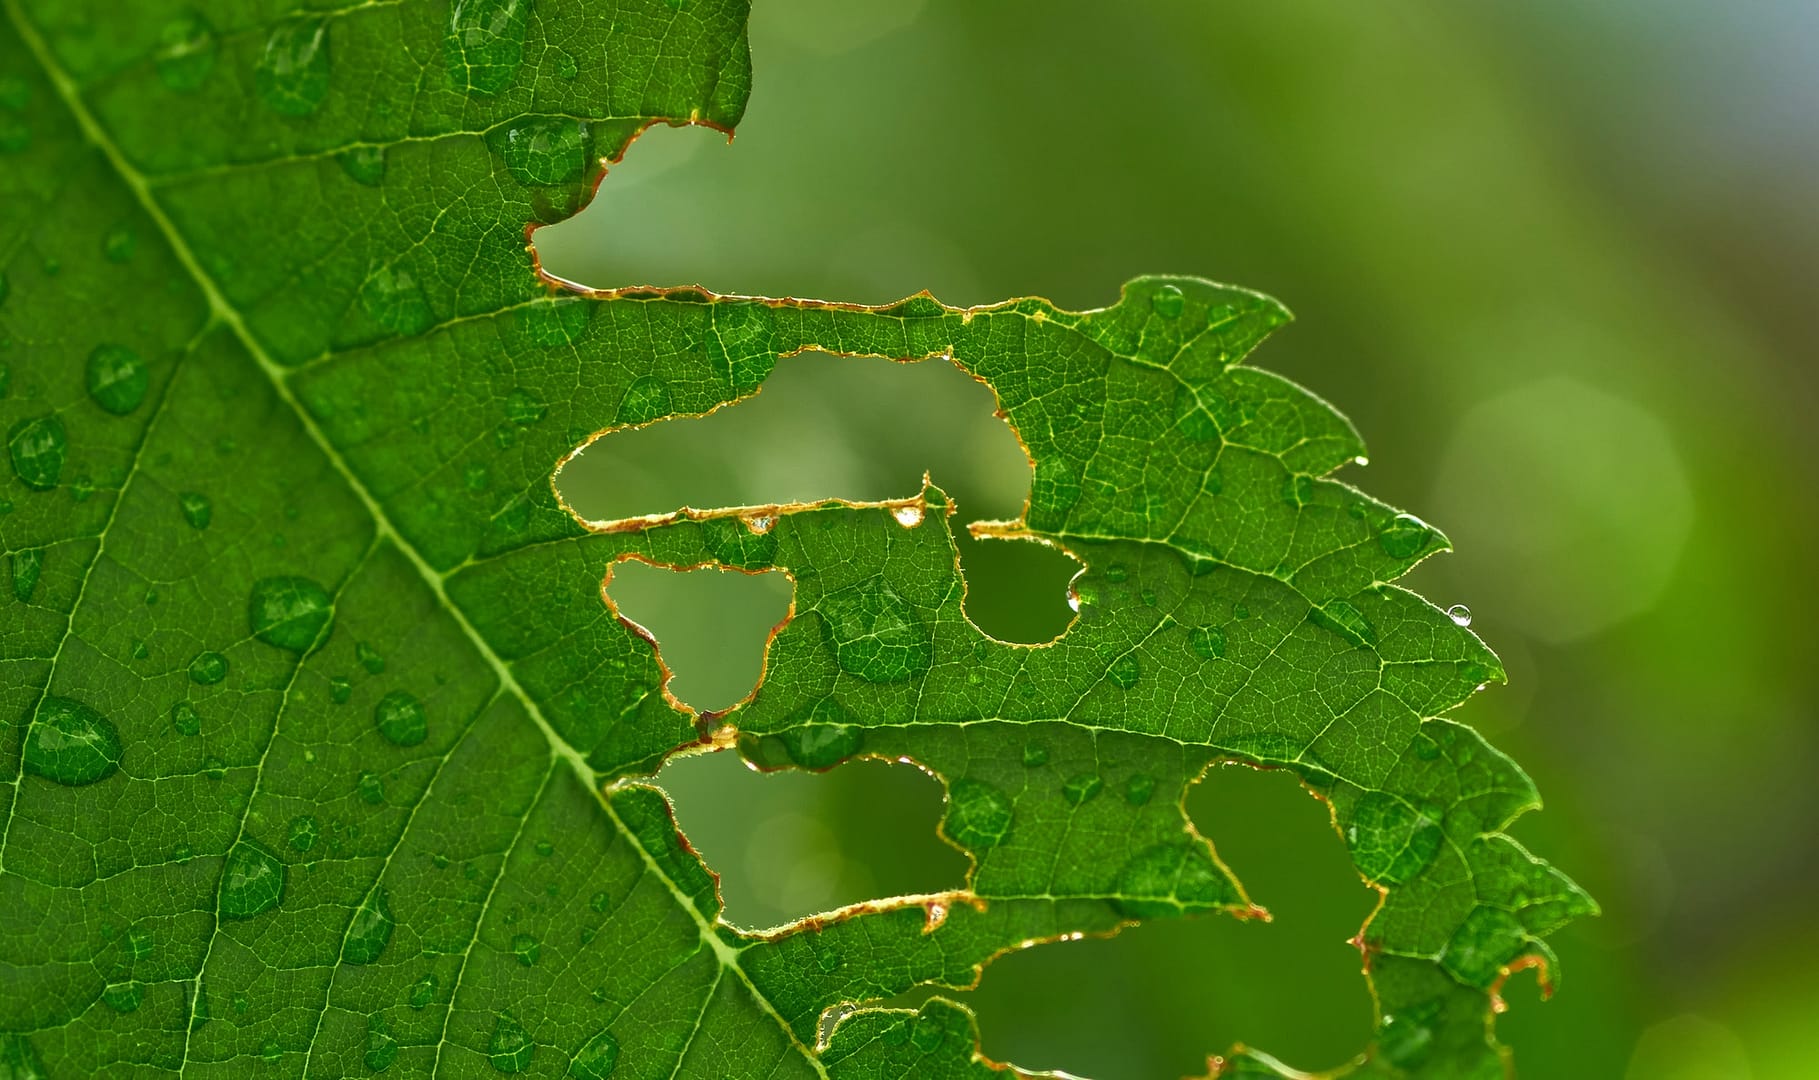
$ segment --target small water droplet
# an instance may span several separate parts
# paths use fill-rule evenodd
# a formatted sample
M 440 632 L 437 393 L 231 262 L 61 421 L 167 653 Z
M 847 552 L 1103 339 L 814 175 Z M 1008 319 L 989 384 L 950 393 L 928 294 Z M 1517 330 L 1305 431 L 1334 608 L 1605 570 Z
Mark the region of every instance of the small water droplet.
M 530 934 L 520 933 L 513 937 L 510 944 L 510 950 L 523 966 L 530 967 L 537 963 L 540 955 L 540 942 Z
M 589 1039 L 576 1053 L 569 1067 L 568 1075 L 579 1080 L 607 1080 L 615 1071 L 619 1055 L 619 1045 L 615 1037 L 608 1031 L 602 1030 Z
M 382 1072 L 389 1068 L 396 1060 L 400 1051 L 400 1047 L 383 1016 L 378 1013 L 369 1014 L 364 1063 L 369 1072 Z
M 272 110 L 284 116 L 300 117 L 314 112 L 326 97 L 329 86 L 328 24 L 323 18 L 305 18 L 279 26 L 268 40 L 255 69 L 255 87 L 259 97 Z
M 336 676 L 331 678 L 329 683 L 331 701 L 335 704 L 344 704 L 351 698 L 352 688 L 351 680 L 344 676 Z
M 1305 475 L 1293 475 L 1285 481 L 1283 496 L 1284 501 L 1292 505 L 1306 505 L 1313 501 L 1314 485 L 1313 478 Z
M 208 497 L 197 493 L 187 492 L 179 495 L 179 504 L 183 516 L 191 527 L 198 530 L 207 529 L 212 518 L 212 505 Z
M 257 842 L 249 839 L 240 839 L 230 850 L 225 858 L 218 893 L 218 906 L 222 918 L 242 919 L 253 917 L 278 905 L 284 893 L 286 872 L 283 863 L 272 853 Z
M 170 90 L 181 92 L 193 90 L 200 86 L 214 68 L 218 49 L 213 29 L 204 17 L 191 10 L 164 24 L 159 47 L 154 53 L 154 63 L 161 82 Z
M 968 849 L 980 850 L 999 845 L 1008 834 L 1013 821 L 1013 810 L 1009 799 L 995 787 L 982 781 L 964 778 L 954 782 L 950 788 L 943 829 L 950 838 Z
M 386 665 L 385 659 L 380 653 L 365 642 L 358 642 L 355 648 L 356 658 L 367 672 L 376 675 L 384 672 Z
M 110 983 L 103 989 L 102 1000 L 107 1006 L 117 1012 L 124 1014 L 133 1012 L 139 1008 L 143 1000 L 144 992 L 143 984 L 134 980 Z
M 155 947 L 155 940 L 153 932 L 149 929 L 144 927 L 135 927 L 128 931 L 126 938 L 127 950 L 135 960 L 145 959 L 153 954 Z
M 1103 787 L 1103 780 L 1098 774 L 1084 773 L 1067 778 L 1063 786 L 1063 795 L 1066 801 L 1073 805 L 1080 805 L 1092 800 L 1100 793 Z
M 906 528 L 913 528 L 920 525 L 924 518 L 924 509 L 918 505 L 907 505 L 896 508 L 893 512 L 894 519 L 902 526 Z
M 8 449 L 12 467 L 23 484 L 34 490 L 51 490 L 57 486 L 68 452 L 66 432 L 62 419 L 53 414 L 21 420 L 13 425 L 8 434 Z
M 224 780 L 227 769 L 224 760 L 218 756 L 210 755 L 203 761 L 203 775 L 209 779 L 215 781 Z
M 357 780 L 357 790 L 362 800 L 370 805 L 381 805 L 385 799 L 385 794 L 382 780 L 375 774 L 371 772 L 361 772 Z
M 547 412 L 547 406 L 525 389 L 519 388 L 509 393 L 504 402 L 504 413 L 508 421 L 521 427 L 527 427 L 541 420 Z
M 177 702 L 171 707 L 170 718 L 173 726 L 178 733 L 187 736 L 194 736 L 200 733 L 201 723 L 200 716 L 189 702 Z
M 40 578 L 44 553 L 44 549 L 34 548 L 14 551 L 9 558 L 14 596 L 19 602 L 26 603 L 30 601 Z
M 742 519 L 747 528 L 755 534 L 762 535 L 767 534 L 776 523 L 776 515 L 766 514 L 754 514 Z
M 1154 778 L 1148 774 L 1140 772 L 1132 775 L 1126 784 L 1125 795 L 1126 801 L 1132 806 L 1140 807 L 1148 803 L 1153 793 L 1156 782 Z
M 1038 767 L 1047 763 L 1049 759 L 1049 751 L 1046 745 L 1038 742 L 1030 742 L 1025 745 L 1022 751 L 1022 763 L 1027 767 Z
M 130 261 L 136 249 L 137 237 L 127 225 L 116 225 L 103 236 L 103 255 L 108 261 L 120 264 Z
M 383 887 L 378 887 L 369 894 L 355 911 L 347 930 L 341 957 L 349 964 L 364 965 L 374 963 L 383 952 L 392 935 L 395 923 L 389 905 L 388 891 Z
M 400 747 L 416 746 L 427 738 L 427 718 L 422 704 L 414 695 L 402 690 L 393 690 L 382 697 L 375 707 L 373 715 L 376 727 L 384 738 Z
M 1461 627 L 1469 627 L 1472 622 L 1472 614 L 1469 608 L 1463 604 L 1456 604 L 1446 608 L 1446 614 L 1453 623 Z
M 262 1044 L 261 1051 L 262 1060 L 271 1063 L 279 1061 L 283 1053 L 282 1046 L 275 1040 L 268 1040 Z
M 545 857 L 551 857 L 555 851 L 553 842 L 547 839 L 541 839 L 536 842 L 535 849 L 538 855 Z
M 122 746 L 119 734 L 113 723 L 93 708 L 74 699 L 47 695 L 40 700 L 25 738 L 22 759 L 24 769 L 63 785 L 78 786 L 96 782 L 112 774 L 121 760 Z
M 300 853 L 306 853 L 311 850 L 321 835 L 321 825 L 315 817 L 308 815 L 299 815 L 291 820 L 288 826 L 288 842 L 292 849 Z
M 418 980 L 411 987 L 408 1000 L 409 1005 L 415 1009 L 423 1009 L 434 1001 L 438 988 L 439 981 L 434 973 L 427 973 Z
M 1225 632 L 1221 627 L 1208 625 L 1193 628 L 1189 633 L 1189 644 L 1193 651 L 1203 659 L 1216 659 L 1224 656 L 1227 646 L 1227 638 Z
M 444 54 L 451 81 L 456 90 L 489 94 L 499 93 L 513 82 L 522 64 L 531 0 L 457 0 L 452 6 L 444 42 Z
M 423 291 L 410 271 L 398 266 L 378 266 L 371 271 L 359 291 L 363 309 L 380 326 L 404 336 L 413 336 L 428 330 L 435 322 L 435 316 Z
M 912 606 L 880 581 L 874 580 L 841 590 L 822 599 L 818 606 L 840 668 L 873 683 L 891 683 L 913 678 L 930 667 L 933 651 L 931 635 Z
M 556 57 L 556 73 L 558 77 L 566 81 L 575 79 L 578 75 L 578 64 L 574 57 L 568 52 L 559 50 Z
M 229 670 L 229 662 L 222 654 L 211 651 L 204 651 L 194 656 L 187 669 L 193 681 L 202 685 L 211 685 L 219 683 L 225 678 Z
M 364 186 L 378 186 L 383 180 L 386 168 L 386 147 L 375 145 L 361 145 L 352 147 L 337 154 L 337 160 L 347 176 Z
M 1140 662 L 1135 654 L 1127 653 L 1113 661 L 1108 670 L 1108 679 L 1121 689 L 1129 690 L 1136 685 L 1140 678 L 1141 668 Z
M 598 305 L 593 301 L 574 296 L 540 298 L 518 309 L 515 318 L 515 326 L 531 343 L 541 346 L 552 347 L 572 344 L 583 336 Z
M 1166 319 L 1176 319 L 1184 310 L 1185 298 L 1181 289 L 1174 285 L 1168 284 L 1160 287 L 1151 297 L 1152 308 L 1158 315 Z
M 488 1057 L 493 1067 L 503 1073 L 517 1073 L 526 1070 L 530 1065 L 536 1045 L 522 1026 L 508 1014 L 499 1014 L 488 1045 Z
M 253 586 L 248 605 L 248 620 L 252 634 L 266 643 L 298 653 L 306 652 L 325 637 L 332 615 L 332 606 L 327 590 L 312 580 L 299 576 L 281 576 L 261 579 Z

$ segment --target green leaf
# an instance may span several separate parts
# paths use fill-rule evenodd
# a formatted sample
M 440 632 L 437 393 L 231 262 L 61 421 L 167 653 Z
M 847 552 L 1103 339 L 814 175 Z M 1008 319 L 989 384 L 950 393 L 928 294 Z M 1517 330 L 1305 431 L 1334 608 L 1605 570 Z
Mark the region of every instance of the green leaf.
M 743 4 L 720 0 L 408 0 L 279 19 L 221 0 L 179 12 L 87 0 L 3 0 L 0 67 L 0 424 L 9 434 L 0 526 L 12 588 L 0 591 L 0 774 L 6 777 L 0 853 L 0 1059 L 14 1075 L 275 1074 L 953 1077 L 988 1074 L 966 1010 L 937 998 L 917 1011 L 853 1007 L 922 986 L 966 987 L 1004 950 L 1157 917 L 1257 910 L 1181 810 L 1185 786 L 1222 760 L 1290 770 L 1325 800 L 1360 872 L 1385 898 L 1360 937 L 1382 1020 L 1361 1075 L 1496 1076 L 1504 1065 L 1485 1021 L 1506 973 L 1552 959 L 1541 937 L 1594 905 L 1502 832 L 1538 800 L 1526 776 L 1472 731 L 1441 716 L 1502 670 L 1478 638 L 1391 581 L 1447 543 L 1439 532 L 1329 476 L 1363 449 L 1346 420 L 1303 389 L 1241 362 L 1288 314 L 1268 297 L 1191 278 L 1139 278 L 1105 311 L 1065 312 L 1037 299 L 958 311 L 922 295 L 882 309 L 647 290 L 574 297 L 536 276 L 522 230 L 579 209 L 608 159 L 651 122 L 735 125 L 751 85 Z M 584 525 L 554 497 L 553 471 L 591 432 L 706 410 L 753 393 L 781 356 L 810 347 L 895 358 L 947 356 L 991 385 L 1036 463 L 1028 512 L 1004 534 L 1060 543 L 1084 561 L 1075 624 L 1052 646 L 1005 645 L 966 621 L 946 497 L 933 485 L 909 500 L 683 514 L 612 531 Z M 731 741 L 763 767 L 827 768 L 857 754 L 915 758 L 948 785 L 943 832 L 975 862 L 966 891 L 877 902 L 757 935 L 721 924 L 713 878 L 677 833 L 665 796 L 634 779 L 699 740 Z M 653 648 L 599 600 L 607 568 L 627 558 L 790 571 L 797 614 L 771 645 L 766 683 L 712 732 L 664 698 Z M 1245 1052 L 1234 1070 L 1275 1072 L 1271 1059 Z

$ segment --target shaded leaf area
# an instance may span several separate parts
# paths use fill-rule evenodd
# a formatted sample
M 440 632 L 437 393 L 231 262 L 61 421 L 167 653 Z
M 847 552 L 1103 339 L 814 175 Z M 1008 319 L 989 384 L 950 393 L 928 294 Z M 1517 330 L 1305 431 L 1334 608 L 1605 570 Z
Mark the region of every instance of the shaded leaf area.
M 1502 972 L 1547 956 L 1541 936 L 1591 902 L 1500 831 L 1537 799 L 1523 774 L 1468 729 L 1438 717 L 1502 671 L 1477 638 L 1390 581 L 1445 544 L 1438 532 L 1326 476 L 1363 449 L 1347 422 L 1304 390 L 1239 362 L 1287 313 L 1265 297 L 1192 279 L 1140 279 L 1108 310 L 1077 315 L 1031 300 L 963 313 L 921 297 L 884 310 L 649 292 L 553 298 L 530 269 L 522 227 L 579 207 L 606 156 L 655 119 L 734 124 L 749 90 L 742 4 L 480 1 L 355 5 L 306 15 L 217 2 L 183 9 L 7 0 L 0 38 L 0 425 L 6 435 L 0 701 L 6 809 L 0 847 L 0 1060 L 21 1075 L 184 1075 L 963 1076 L 988 1070 L 960 1006 L 853 1012 L 820 1044 L 824 1011 L 922 986 L 965 986 L 1002 950 L 1146 918 L 1254 909 L 1180 809 L 1184 789 L 1215 759 L 1291 769 L 1327 800 L 1361 874 L 1387 892 L 1361 939 L 1385 1018 L 1362 1071 L 1469 1077 L 1503 1069 L 1485 1019 Z M 906 501 L 685 515 L 611 531 L 581 524 L 553 495 L 557 463 L 598 431 L 706 410 L 755 391 L 780 356 L 808 348 L 903 358 L 945 356 L 990 383 L 1036 463 L 1028 513 L 1000 531 L 1064 544 L 1085 562 L 1076 624 L 1052 647 L 1003 645 L 965 621 L 945 496 L 935 486 Z M 758 935 L 720 925 L 713 878 L 677 833 L 662 794 L 629 780 L 701 738 L 731 738 L 760 766 L 826 768 L 856 754 L 914 757 L 948 785 L 944 834 L 975 860 L 966 892 L 870 905 Z M 790 571 L 796 604 L 753 701 L 700 721 L 666 701 L 654 650 L 603 603 L 602 577 L 626 558 Z

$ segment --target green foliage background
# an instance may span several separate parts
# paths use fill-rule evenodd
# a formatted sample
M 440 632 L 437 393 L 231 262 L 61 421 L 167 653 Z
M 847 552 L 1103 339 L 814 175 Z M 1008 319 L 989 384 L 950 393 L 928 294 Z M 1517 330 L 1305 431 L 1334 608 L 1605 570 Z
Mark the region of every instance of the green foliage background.
M 923 286 L 958 304 L 1034 292 L 1075 307 L 1103 304 L 1128 273 L 1167 267 L 1243 282 L 1284 298 L 1300 315 L 1257 359 L 1337 401 L 1368 439 L 1374 460 L 1358 482 L 1445 527 L 1458 551 L 1425 565 L 1409 583 L 1440 603 L 1467 602 L 1512 678 L 1462 711 L 1535 777 L 1549 807 L 1519 824 L 1518 836 L 1576 875 L 1606 911 L 1557 935 L 1567 981 L 1547 1006 L 1522 987 L 1499 1027 L 1527 1075 L 1745 1079 L 1804 1075 L 1816 1048 L 1809 1027 L 1819 949 L 1813 771 L 1819 750 L 1810 608 L 1819 580 L 1803 541 L 1815 528 L 1814 330 L 1805 293 L 1818 277 L 1819 226 L 1808 196 L 1819 176 L 1819 130 L 1810 120 L 1812 13 L 1793 3 L 1729 7 L 1680 3 L 1347 6 L 1311 1 L 1263 5 L 803 4 L 759 4 L 752 24 L 758 87 L 733 149 L 659 132 L 635 149 L 590 214 L 538 239 L 554 270 L 591 284 L 702 279 L 711 288 L 886 301 Z M 1278 923 L 1267 928 L 1205 920 L 1003 959 L 977 996 L 988 1051 L 1101 1076 L 1164 1076 L 1191 1067 L 1193 1050 L 1244 1037 L 1296 1061 L 1334 1060 L 1369 1020 L 1351 952 L 1338 943 L 1366 908 L 1318 808 L 1274 778 L 1215 775 L 1189 807 Z M 677 778 L 685 822 L 709 853 L 728 851 L 729 891 L 759 913 L 768 901 L 736 856 L 752 828 L 821 804 L 846 817 L 830 844 L 874 883 L 941 884 L 954 872 L 913 823 L 874 820 L 882 779 L 842 786 L 838 774 L 788 794 Z M 1282 1021 L 1296 1003 L 1318 1002 L 1325 1025 Z M 902 851 L 928 860 L 922 876 L 888 868 Z M 1266 814 L 1285 817 L 1281 833 L 1245 839 Z M 904 493 L 899 470 L 879 472 L 877 494 Z M 935 798 L 910 780 L 905 802 Z

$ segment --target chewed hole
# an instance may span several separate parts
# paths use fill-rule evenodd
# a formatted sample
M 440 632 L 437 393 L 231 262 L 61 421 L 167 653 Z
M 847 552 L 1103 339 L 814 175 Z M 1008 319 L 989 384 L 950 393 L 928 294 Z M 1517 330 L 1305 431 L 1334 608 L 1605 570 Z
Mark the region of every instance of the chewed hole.
M 1056 1068 L 1102 1080 L 1137 1080 L 1205 1074 L 1207 1054 L 1226 1052 L 1236 1043 L 1265 1047 L 1292 1066 L 1316 1070 L 1341 1065 L 1372 1035 L 1373 1009 L 1357 950 L 1347 943 L 1375 905 L 1376 895 L 1361 883 L 1321 804 L 1310 798 L 1290 774 L 1233 767 L 1218 769 L 1189 793 L 1189 814 L 1258 903 L 1270 908 L 1273 922 L 1216 917 L 1150 920 L 1110 938 L 1038 945 L 1000 958 L 987 967 L 979 989 L 961 997 L 978 1012 L 986 1056 L 1028 1068 Z
M 719 874 L 725 921 L 743 929 L 765 929 L 853 903 L 893 896 L 954 890 L 963 886 L 968 865 L 964 856 L 938 839 L 935 828 L 943 807 L 941 785 L 912 765 L 855 759 L 825 773 L 752 771 L 733 751 L 672 758 L 655 779 L 673 800 L 678 824 L 709 867 Z
M 599 522 L 669 512 L 685 506 L 702 509 L 842 498 L 859 502 L 908 497 L 919 492 L 925 471 L 952 497 L 959 511 L 953 523 L 967 585 L 966 612 L 983 630 L 1003 640 L 1037 644 L 1055 639 L 1069 624 L 1065 585 L 1080 566 L 1062 551 L 1026 540 L 975 540 L 962 525 L 966 521 L 1016 518 L 1030 486 L 1031 464 L 1008 426 L 993 415 L 996 404 L 989 389 L 941 358 L 910 363 L 809 353 L 782 360 L 756 396 L 701 418 L 671 420 L 603 436 L 566 465 L 557 477 L 562 493 L 577 513 Z
M 614 565 L 606 590 L 622 616 L 644 627 L 659 642 L 659 655 L 670 673 L 669 693 L 695 711 L 724 710 L 749 694 L 759 679 L 767 635 L 788 614 L 792 585 L 781 572 L 755 574 L 711 569 L 680 572 L 628 559 Z

